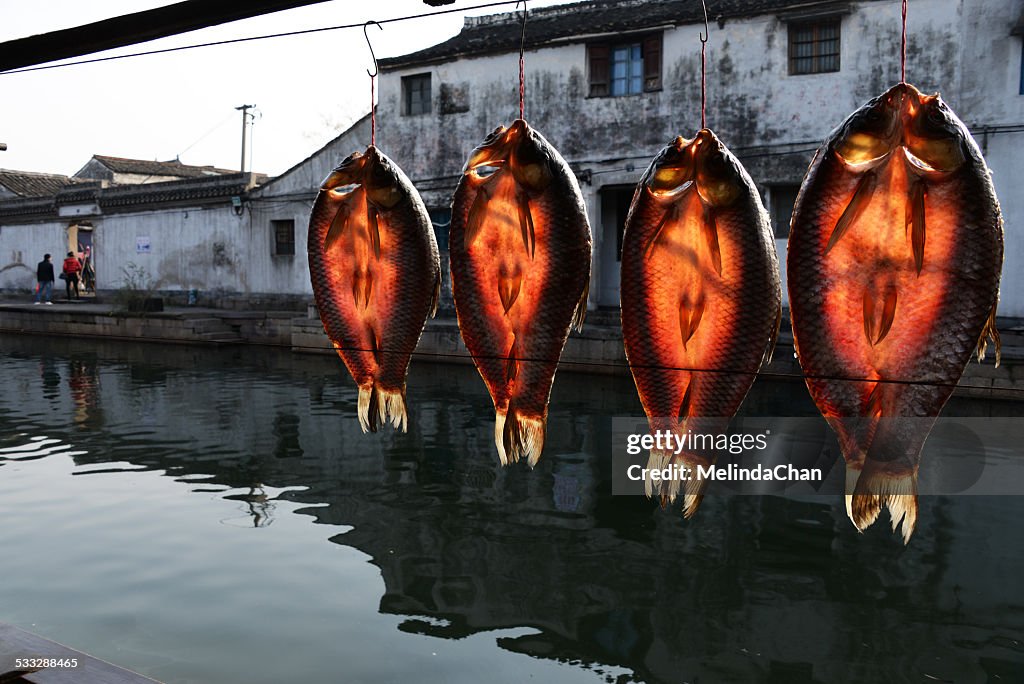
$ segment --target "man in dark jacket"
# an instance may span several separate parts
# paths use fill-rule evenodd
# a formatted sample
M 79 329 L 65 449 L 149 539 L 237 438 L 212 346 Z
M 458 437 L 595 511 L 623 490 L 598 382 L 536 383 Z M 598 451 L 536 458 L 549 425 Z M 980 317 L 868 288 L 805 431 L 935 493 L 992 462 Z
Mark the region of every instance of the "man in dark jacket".
M 38 305 L 42 297 L 45 297 L 45 304 L 52 305 L 51 297 L 53 284 L 55 279 L 54 274 L 54 270 L 50 254 L 45 254 L 43 260 L 37 266 L 37 281 L 38 283 L 35 295 L 35 304 Z

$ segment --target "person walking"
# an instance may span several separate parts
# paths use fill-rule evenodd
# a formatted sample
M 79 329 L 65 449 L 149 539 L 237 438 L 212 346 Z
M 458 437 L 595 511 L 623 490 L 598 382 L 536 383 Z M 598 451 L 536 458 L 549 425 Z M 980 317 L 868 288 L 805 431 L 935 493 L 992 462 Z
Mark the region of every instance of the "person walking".
M 51 297 L 54 280 L 54 269 L 51 260 L 51 254 L 45 254 L 43 259 L 37 266 L 37 286 L 34 304 L 41 304 L 41 298 L 45 298 L 45 304 L 52 305 Z
M 76 299 L 80 299 L 79 284 L 79 275 L 82 269 L 81 265 L 74 253 L 69 251 L 63 263 L 63 267 L 62 271 L 64 275 L 66 286 L 66 296 L 70 302 L 72 287 L 74 290 Z

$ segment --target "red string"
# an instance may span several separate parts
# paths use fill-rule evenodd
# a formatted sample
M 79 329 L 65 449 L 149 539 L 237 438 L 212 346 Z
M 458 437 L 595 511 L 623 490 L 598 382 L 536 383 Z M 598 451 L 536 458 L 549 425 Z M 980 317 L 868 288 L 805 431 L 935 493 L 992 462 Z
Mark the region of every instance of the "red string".
M 526 0 L 520 0 L 523 4 L 522 28 L 520 49 L 519 62 L 519 118 L 524 120 L 525 90 L 525 64 L 524 57 L 525 37 L 527 13 Z M 517 9 L 520 2 L 516 2 Z
M 701 44 L 701 127 L 702 129 L 706 127 L 706 118 L 705 114 L 706 108 L 706 78 L 705 55 L 705 50 L 706 40 L 702 39 Z
M 371 75 L 370 79 L 371 91 L 371 146 L 375 146 L 375 108 L 374 104 L 375 94 L 375 76 Z
M 523 120 L 524 116 L 525 90 L 525 75 L 524 56 L 522 50 L 521 50 L 519 62 L 519 118 Z
M 902 27 L 901 50 L 901 83 L 906 83 L 906 58 L 907 36 L 907 0 L 902 0 Z

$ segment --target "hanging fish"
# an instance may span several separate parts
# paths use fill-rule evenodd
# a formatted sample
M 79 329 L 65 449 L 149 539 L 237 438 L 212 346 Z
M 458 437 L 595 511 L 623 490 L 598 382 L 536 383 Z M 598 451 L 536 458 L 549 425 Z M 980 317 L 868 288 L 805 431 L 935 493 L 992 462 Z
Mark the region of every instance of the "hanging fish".
M 769 220 L 754 184 L 741 164 L 709 129 L 704 128 L 691 140 L 678 137 L 658 154 L 639 182 L 626 222 L 621 259 L 621 315 L 627 359 L 652 431 L 666 430 L 675 434 L 722 433 L 746 396 L 761 365 L 771 358 L 781 318 L 781 292 L 778 261 Z M 678 454 L 652 450 L 648 467 L 660 469 L 670 464 L 705 467 L 713 463 L 713 454 L 690 449 Z M 707 482 L 693 475 L 684 486 L 684 516 L 694 515 Z M 673 501 L 680 490 L 680 481 L 661 481 L 659 492 L 663 501 Z M 654 487 L 648 482 L 648 496 Z
M 583 201 L 575 176 L 557 151 L 521 118 L 508 127 L 499 127 L 471 154 L 455 194 L 449 240 L 453 291 L 460 331 L 493 400 L 496 413 L 495 440 L 501 463 L 506 464 L 525 458 L 532 466 L 538 461 L 544 444 L 548 401 L 557 364 L 572 325 L 579 329 L 585 314 L 591 262 L 591 233 Z
M 358 386 L 357 412 L 363 432 L 376 431 L 378 424 L 390 421 L 394 427 L 407 430 L 406 377 L 410 360 L 428 315 L 435 314 L 440 290 L 439 254 L 429 217 L 420 195 L 398 166 L 371 144 L 364 152 L 351 154 L 323 181 L 311 213 L 308 236 L 308 257 L 314 296 L 326 333 Z
M 899 525 L 905 542 L 910 539 L 917 517 L 917 476 L 920 454 L 933 422 L 951 394 L 973 352 L 982 360 L 988 338 L 995 342 L 998 365 L 999 341 L 995 319 L 1003 251 L 1002 218 L 988 169 L 969 131 L 937 94 L 927 96 L 903 82 L 861 107 L 829 135 L 811 163 L 794 208 L 788 255 L 788 280 L 795 345 L 811 396 L 838 436 L 847 465 L 847 513 L 860 531 L 874 523 L 884 505 L 889 507 L 894 532 Z

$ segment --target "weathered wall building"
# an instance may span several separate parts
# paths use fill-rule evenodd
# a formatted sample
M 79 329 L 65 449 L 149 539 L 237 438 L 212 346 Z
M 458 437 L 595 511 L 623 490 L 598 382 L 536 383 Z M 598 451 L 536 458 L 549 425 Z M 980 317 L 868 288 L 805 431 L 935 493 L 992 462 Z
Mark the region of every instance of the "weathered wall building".
M 530 10 L 526 42 L 526 118 L 561 151 L 580 179 L 594 234 L 594 263 L 590 307 L 618 305 L 618 256 L 622 226 L 635 183 L 657 151 L 676 135 L 692 136 L 700 125 L 700 33 L 704 28 L 700 5 L 689 0 L 632 0 L 624 2 L 592 2 Z M 798 186 L 817 146 L 849 113 L 899 80 L 900 0 L 861 0 L 852 2 L 776 0 L 709 1 L 710 39 L 707 48 L 707 123 L 745 164 L 761 191 L 774 224 L 783 268 L 789 216 Z M 450 199 L 468 152 L 499 124 L 509 124 L 518 114 L 518 55 L 521 15 L 511 13 L 467 19 L 460 35 L 414 54 L 382 60 L 377 117 L 377 145 L 402 166 L 421 192 L 434 220 L 442 249 L 446 246 Z M 1020 32 L 1016 29 L 1023 7 L 1011 0 L 916 0 L 909 9 L 907 79 L 925 91 L 939 91 L 971 128 L 991 165 L 1006 220 L 1007 246 L 1000 314 L 1024 317 L 1024 201 L 1015 190 L 1024 150 L 1024 105 Z M 282 219 L 303 226 L 318 183 L 338 161 L 369 143 L 369 124 L 365 119 L 316 154 L 255 193 L 252 219 L 266 231 Z
M 339 161 L 370 142 L 368 115 L 330 143 L 274 180 L 256 187 L 255 179 L 230 181 L 222 169 L 200 167 L 95 157 L 72 180 L 99 179 L 53 190 L 48 197 L 0 197 L 0 288 L 30 288 L 35 264 L 45 250 L 56 253 L 82 228 L 94 239 L 99 288 L 118 288 L 121 267 L 129 261 L 145 267 L 159 289 L 233 293 L 246 300 L 265 294 L 311 296 L 304 237 L 310 208 L 321 181 Z M 636 182 L 657 151 L 677 135 L 692 136 L 700 125 L 700 33 L 704 27 L 700 5 L 690 0 L 594 1 L 530 10 L 526 35 L 526 117 L 565 157 L 580 180 L 595 238 L 590 307 L 617 307 L 621 230 Z M 710 40 L 707 46 L 707 123 L 743 162 L 761 191 L 774 224 L 783 269 L 789 217 L 797 188 L 817 146 L 849 113 L 899 80 L 900 0 L 709 0 Z M 413 180 L 430 210 L 445 260 L 451 197 L 469 152 L 498 124 L 509 124 L 518 114 L 518 59 L 521 15 L 509 13 L 467 19 L 459 35 L 422 51 L 381 61 L 376 142 Z M 939 91 L 973 131 L 991 166 L 1006 222 L 1006 251 L 1000 315 L 1024 317 L 1024 197 L 1014 191 L 1024 158 L 1023 6 L 1016 0 L 915 0 L 909 9 L 907 79 L 925 91 Z M 149 238 L 149 251 L 140 248 L 140 238 Z

